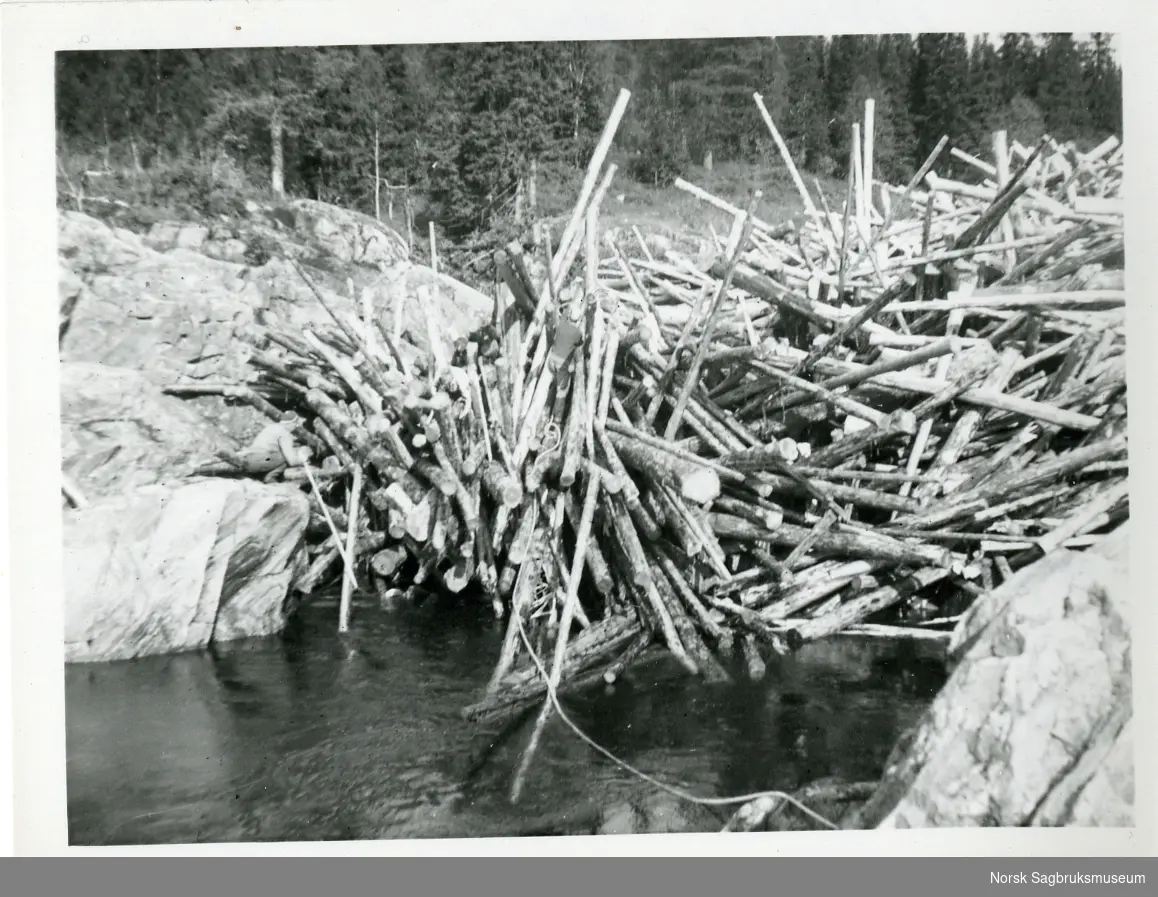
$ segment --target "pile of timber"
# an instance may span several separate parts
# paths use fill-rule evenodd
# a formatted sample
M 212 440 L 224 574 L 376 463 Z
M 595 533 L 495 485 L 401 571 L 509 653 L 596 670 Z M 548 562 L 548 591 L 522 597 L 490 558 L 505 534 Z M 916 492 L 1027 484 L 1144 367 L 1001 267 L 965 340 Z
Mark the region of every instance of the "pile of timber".
M 1047 138 L 1027 149 L 995 135 L 992 163 L 939 145 L 905 189 L 878 183 L 872 173 L 873 102 L 852 134 L 848 186 L 842 205 L 806 187 L 758 94 L 754 102 L 799 189 L 808 218 L 800 229 L 761 220 L 758 191 L 742 210 L 682 180 L 678 185 L 735 217 L 713 264 L 697 266 L 673 250 L 662 257 L 600 237 L 598 210 L 616 171 L 605 157 L 630 96 L 624 91 L 608 120 L 558 248 L 548 247 L 545 283 L 534 283 L 521 248 L 512 244 L 495 258 L 503 281 L 490 331 L 448 353 L 430 314 L 430 354 L 408 365 L 388 327 L 355 301 L 324 300 L 334 326 L 295 332 L 270 319 L 253 333 L 256 380 L 247 394 L 313 452 L 307 467 L 320 535 L 306 587 L 339 563 L 382 586 L 429 584 L 489 602 L 507 622 L 507 636 L 487 693 L 463 714 L 474 720 L 501 718 L 543 700 L 548 689 L 611 680 L 645 650 L 665 650 L 689 672 L 713 680 L 762 675 L 765 658 L 839 632 L 934 634 L 972 597 L 1054 547 L 1090 545 L 1128 514 L 1121 146 L 1114 139 L 1085 154 Z M 953 156 L 977 172 L 976 183 L 939 178 L 934 168 Z

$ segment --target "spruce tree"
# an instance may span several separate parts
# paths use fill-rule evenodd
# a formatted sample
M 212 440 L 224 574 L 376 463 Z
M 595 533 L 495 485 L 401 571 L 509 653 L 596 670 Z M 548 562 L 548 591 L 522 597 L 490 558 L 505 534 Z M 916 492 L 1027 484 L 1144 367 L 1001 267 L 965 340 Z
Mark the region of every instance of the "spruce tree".
M 913 149 L 913 134 L 903 126 L 907 116 L 897 116 L 897 105 L 889 92 L 878 78 L 875 82 L 865 75 L 858 75 L 846 96 L 845 106 L 836 117 L 834 134 L 844 134 L 843 157 L 839 159 L 839 172 L 847 173 L 852 125 L 855 121 L 861 123 L 863 140 L 865 100 L 874 99 L 873 154 L 874 178 L 894 182 L 907 180 L 911 174 Z
M 1072 140 L 1089 132 L 1091 121 L 1090 109 L 1085 90 L 1086 84 L 1083 77 L 1082 57 L 1072 33 L 1056 33 L 1044 36 L 1044 44 L 1040 57 L 1040 79 L 1037 86 L 1036 99 L 1044 114 L 1047 127 L 1054 138 L 1061 140 Z
M 702 158 L 705 152 L 711 151 L 716 159 L 752 159 L 764 126 L 753 106 L 752 93 L 759 89 L 766 76 L 774 78 L 767 66 L 772 45 L 768 38 L 722 39 L 681 42 L 677 57 L 669 56 L 669 68 L 678 68 L 678 74 L 669 82 L 672 97 L 686 120 L 689 149 L 694 158 Z
M 918 36 L 912 88 L 913 116 L 917 132 L 917 156 L 923 159 L 930 153 L 942 136 L 947 135 L 953 145 L 969 145 L 970 125 L 968 102 L 969 72 L 969 51 L 966 36 L 959 33 L 923 34 Z
M 900 159 L 915 167 L 921 160 L 916 160 L 917 146 L 915 126 L 913 121 L 911 92 L 915 54 L 914 42 L 908 34 L 889 34 L 881 36 L 878 46 L 878 66 L 883 95 L 887 94 L 890 110 L 890 120 Z
M 368 212 L 373 212 L 375 139 L 377 143 L 379 176 L 384 182 L 396 185 L 406 183 L 415 161 L 413 135 L 418 122 L 404 100 L 406 85 L 406 62 L 400 47 L 363 47 L 343 48 L 319 60 L 319 100 L 324 112 L 323 125 L 315 130 L 314 139 L 304 150 L 306 156 L 299 162 L 307 179 L 316 179 L 345 203 Z
M 1024 33 L 1004 33 L 998 53 L 1002 78 L 1002 99 L 1008 104 L 1016 95 L 1031 98 L 1036 95 L 1039 75 L 1038 52 L 1031 35 Z
M 991 120 L 990 125 L 992 130 L 1006 130 L 1009 141 L 1016 141 L 1027 147 L 1035 145 L 1047 131 L 1044 115 L 1033 100 L 1019 93 L 1001 108 Z
M 790 101 L 784 116 L 782 133 L 795 159 L 809 170 L 824 174 L 833 165 L 829 150 L 827 102 L 824 81 L 824 68 L 825 40 L 820 37 L 786 37 L 777 37 L 776 42 L 783 55 L 786 72 L 787 92 Z
M 849 94 L 857 77 L 862 76 L 874 82 L 878 74 L 876 54 L 876 37 L 871 35 L 836 35 L 832 39 L 829 49 L 826 87 L 830 113 L 835 114 L 844 108 Z
M 989 34 L 975 35 L 970 52 L 969 71 L 968 115 L 970 123 L 969 149 L 986 157 L 990 154 L 991 136 L 995 129 L 994 124 L 1004 105 L 1001 64 L 997 49 L 989 39 Z
M 1111 134 L 1121 135 L 1123 114 L 1121 69 L 1116 63 L 1111 45 L 1111 36 L 1106 33 L 1093 33 L 1090 38 L 1081 48 L 1083 59 L 1083 77 L 1090 114 L 1092 131 L 1101 138 Z
M 324 113 L 318 101 L 324 82 L 320 77 L 324 50 L 317 48 L 275 48 L 221 51 L 213 56 L 212 109 L 204 121 L 205 131 L 233 146 L 235 150 L 253 159 L 253 149 L 265 157 L 270 187 L 276 193 L 285 192 L 287 143 L 304 138 L 321 119 Z

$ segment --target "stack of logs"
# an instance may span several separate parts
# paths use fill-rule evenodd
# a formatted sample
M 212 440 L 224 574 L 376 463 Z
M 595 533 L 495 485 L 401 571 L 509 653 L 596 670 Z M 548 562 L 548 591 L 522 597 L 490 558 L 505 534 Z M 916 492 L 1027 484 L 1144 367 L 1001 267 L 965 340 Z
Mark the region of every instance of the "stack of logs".
M 934 175 L 945 139 L 903 190 L 872 178 L 872 104 L 854 132 L 844 207 L 806 188 L 758 94 L 754 100 L 799 189 L 808 219 L 800 229 L 759 219 L 759 193 L 741 210 L 681 180 L 680 186 L 735 217 L 710 266 L 599 238 L 598 210 L 616 170 L 603 162 L 629 98 L 623 91 L 593 156 L 578 201 L 540 285 L 518 245 L 497 254 L 502 279 L 493 328 L 447 352 L 434 315 L 428 315 L 431 353 L 409 365 L 389 329 L 363 306 L 323 298 L 335 326 L 296 333 L 270 320 L 254 334 L 255 400 L 313 452 L 307 467 L 320 535 L 306 590 L 340 560 L 381 587 L 424 585 L 484 599 L 507 621 L 507 634 L 490 687 L 465 716 L 477 720 L 506 717 L 544 699 L 548 675 L 562 690 L 613 678 L 646 650 L 665 650 L 689 672 L 713 680 L 762 675 L 766 657 L 841 631 L 937 637 L 973 597 L 1054 547 L 1090 545 L 1128 513 L 1120 145 L 1113 140 L 1085 154 L 1047 139 L 1028 149 L 995 137 L 993 164 L 953 150 L 951 154 L 983 176 L 975 185 Z

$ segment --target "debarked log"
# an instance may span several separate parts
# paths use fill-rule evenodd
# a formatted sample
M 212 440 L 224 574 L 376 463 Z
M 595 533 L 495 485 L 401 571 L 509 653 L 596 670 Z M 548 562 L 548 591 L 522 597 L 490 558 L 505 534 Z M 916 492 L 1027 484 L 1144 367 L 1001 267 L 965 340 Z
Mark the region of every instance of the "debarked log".
M 952 554 L 946 549 L 911 541 L 903 541 L 873 533 L 838 531 L 822 534 L 815 540 L 814 549 L 817 553 L 858 558 L 870 558 L 899 563 L 924 565 L 949 568 Z M 725 514 L 714 513 L 709 516 L 713 530 L 718 537 L 731 539 L 741 542 L 761 542 L 776 546 L 793 548 L 808 538 L 812 532 L 810 528 L 784 523 L 773 530 L 764 529 L 744 519 Z

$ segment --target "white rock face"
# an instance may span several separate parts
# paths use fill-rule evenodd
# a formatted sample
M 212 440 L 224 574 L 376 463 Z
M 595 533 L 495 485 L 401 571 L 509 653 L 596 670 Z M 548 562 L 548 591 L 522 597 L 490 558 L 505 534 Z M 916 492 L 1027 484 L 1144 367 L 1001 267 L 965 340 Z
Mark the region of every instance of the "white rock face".
M 202 480 L 173 487 L 153 485 L 64 514 L 65 652 L 67 662 L 120 660 L 203 648 L 211 641 L 275 634 L 285 623 L 288 588 L 301 560 L 309 509 L 306 497 L 295 490 L 242 480 Z
M 491 297 L 442 273 L 411 261 L 405 243 L 396 233 L 368 216 L 309 200 L 295 200 L 277 210 L 294 225 L 287 228 L 279 218 L 237 227 L 240 237 L 217 237 L 203 224 L 159 222 L 145 238 L 74 211 L 59 214 L 59 299 L 62 321 L 61 356 L 63 361 L 95 363 L 139 371 L 158 386 L 195 382 L 240 383 L 251 374 L 249 333 L 258 317 L 273 316 L 290 328 L 330 327 L 334 322 L 313 292 L 315 287 L 332 307 L 360 318 L 363 292 L 386 332 L 393 333 L 397 306 L 402 354 L 411 360 L 430 349 L 432 323 L 445 355 L 451 354 L 455 340 L 469 336 L 490 322 L 494 308 Z M 184 400 L 239 443 L 250 439 L 266 421 L 253 408 L 211 395 Z M 268 259 L 246 262 L 248 250 L 260 240 L 268 245 Z M 308 273 L 314 288 L 306 283 L 292 260 Z
M 183 400 L 165 394 L 140 371 L 87 362 L 65 362 L 60 365 L 61 467 L 90 500 L 132 492 L 141 486 L 171 484 L 191 476 L 199 465 L 215 460 L 219 451 L 238 447 Z
M 876 795 L 847 824 L 854 828 L 968 827 L 973 826 L 1128 826 L 1133 824 L 1132 693 L 1128 582 L 1128 525 L 1122 526 L 1095 549 L 1081 553 L 1059 549 L 978 600 L 959 625 L 949 650 L 954 672 L 919 725 L 895 750 Z

